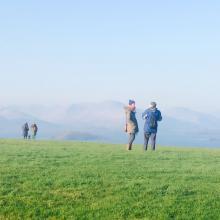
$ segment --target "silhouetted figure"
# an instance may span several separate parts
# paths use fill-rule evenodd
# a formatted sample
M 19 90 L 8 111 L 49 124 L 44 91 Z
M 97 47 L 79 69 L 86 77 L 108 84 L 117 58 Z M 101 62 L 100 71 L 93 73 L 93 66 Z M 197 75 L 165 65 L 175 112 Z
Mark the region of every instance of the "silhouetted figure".
M 36 124 L 35 123 L 31 125 L 32 137 L 32 139 L 36 139 L 37 131 L 38 133 L 38 128 Z
M 29 138 L 28 137 L 29 128 L 28 123 L 26 123 L 22 126 L 23 138 L 25 139 Z

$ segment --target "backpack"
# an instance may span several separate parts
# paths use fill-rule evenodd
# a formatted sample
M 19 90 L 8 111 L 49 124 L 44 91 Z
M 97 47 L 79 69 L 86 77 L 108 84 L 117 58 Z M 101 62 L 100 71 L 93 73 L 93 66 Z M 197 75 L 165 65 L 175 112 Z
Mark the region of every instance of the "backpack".
M 150 112 L 147 117 L 147 122 L 150 128 L 152 129 L 156 129 L 157 127 L 157 120 L 155 112 Z

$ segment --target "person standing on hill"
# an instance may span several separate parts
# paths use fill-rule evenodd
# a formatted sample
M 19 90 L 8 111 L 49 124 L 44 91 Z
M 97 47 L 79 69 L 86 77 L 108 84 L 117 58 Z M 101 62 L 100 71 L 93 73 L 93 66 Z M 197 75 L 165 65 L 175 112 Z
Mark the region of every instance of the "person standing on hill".
M 23 138 L 26 139 L 28 138 L 29 127 L 27 122 L 22 126 Z
M 135 101 L 133 100 L 129 100 L 129 105 L 124 108 L 125 109 L 126 119 L 125 132 L 128 133 L 129 137 L 127 148 L 127 150 L 132 150 L 132 146 L 135 139 L 136 135 L 139 131 L 138 124 L 136 117 L 136 111 L 135 113 L 136 108 Z
M 31 125 L 32 137 L 32 139 L 36 139 L 37 131 L 38 133 L 38 128 L 36 124 L 35 123 Z
M 156 148 L 156 141 L 158 126 L 158 122 L 161 121 L 162 121 L 162 117 L 161 112 L 157 109 L 157 105 L 155 102 L 151 102 L 150 105 L 150 107 L 142 114 L 142 118 L 145 120 L 144 131 L 144 150 L 147 150 L 148 146 L 149 139 L 151 139 L 151 144 L 152 150 L 155 150 Z

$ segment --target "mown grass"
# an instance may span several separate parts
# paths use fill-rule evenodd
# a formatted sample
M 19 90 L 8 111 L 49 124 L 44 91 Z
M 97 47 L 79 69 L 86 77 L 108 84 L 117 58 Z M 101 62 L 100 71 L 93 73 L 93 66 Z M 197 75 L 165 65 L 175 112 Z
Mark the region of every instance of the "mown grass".
M 220 150 L 210 149 L 159 148 L 156 152 L 142 152 L 141 147 L 137 145 L 132 152 L 125 151 L 123 145 L 115 145 L 92 143 L 58 142 L 36 141 L 0 140 L 0 219 L 117 219 L 216 219 L 220 219 Z

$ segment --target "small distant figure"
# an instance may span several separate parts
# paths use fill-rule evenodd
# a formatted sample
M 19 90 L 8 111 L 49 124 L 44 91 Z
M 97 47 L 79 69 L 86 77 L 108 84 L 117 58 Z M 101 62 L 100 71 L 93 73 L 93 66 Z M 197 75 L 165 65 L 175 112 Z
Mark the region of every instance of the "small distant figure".
M 151 139 L 151 146 L 153 151 L 155 151 L 156 147 L 156 141 L 158 126 L 158 121 L 162 121 L 162 117 L 161 112 L 157 109 L 157 105 L 156 102 L 152 102 L 151 101 L 150 106 L 142 115 L 142 117 L 145 121 L 144 130 L 144 150 L 147 150 L 148 146 L 149 139 Z
M 23 138 L 26 139 L 28 138 L 29 127 L 27 122 L 22 126 Z
M 132 146 L 135 139 L 136 135 L 139 131 L 138 124 L 136 117 L 136 105 L 134 100 L 129 100 L 129 105 L 124 108 L 125 109 L 126 119 L 125 132 L 128 133 L 129 137 L 127 148 L 128 151 L 132 150 Z
M 32 139 L 36 139 L 37 134 L 38 130 L 38 127 L 35 123 L 31 125 L 32 137 Z

